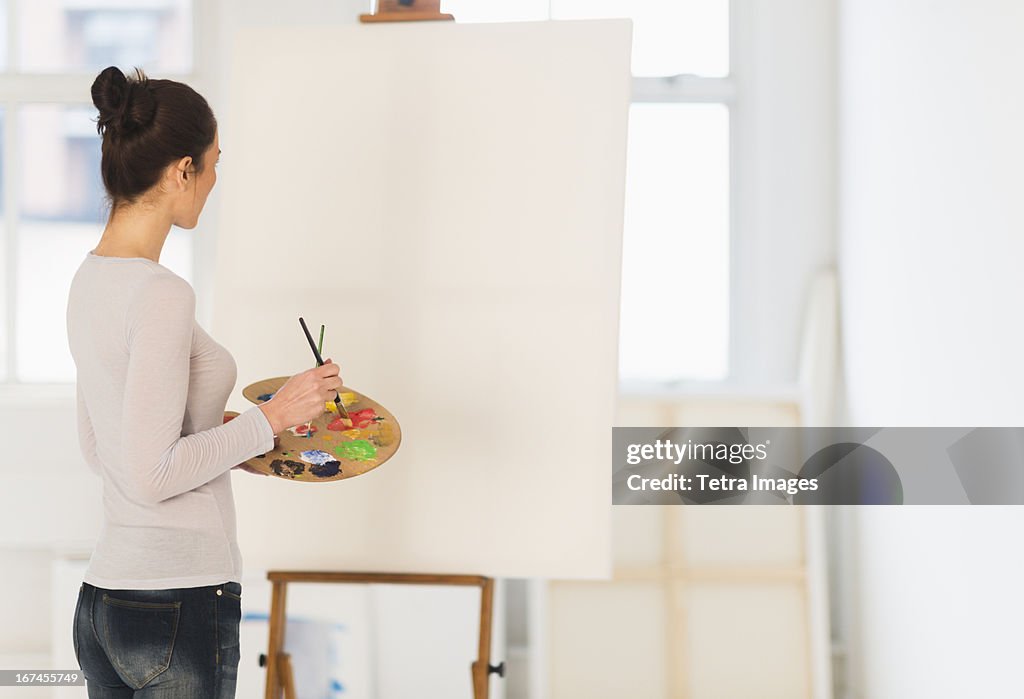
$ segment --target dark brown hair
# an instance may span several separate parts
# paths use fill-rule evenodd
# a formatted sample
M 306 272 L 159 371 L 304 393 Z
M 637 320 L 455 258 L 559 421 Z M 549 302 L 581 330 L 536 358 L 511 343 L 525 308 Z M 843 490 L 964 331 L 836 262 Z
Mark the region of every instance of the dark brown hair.
M 197 173 L 204 169 L 203 155 L 213 142 L 217 127 L 216 119 L 206 100 L 188 85 L 167 79 L 149 79 L 138 66 L 129 80 L 117 66 L 109 66 L 97 76 L 91 88 L 93 102 L 99 111 L 97 130 L 102 137 L 101 175 L 111 207 L 134 203 L 138 197 L 156 184 L 167 165 L 185 156 L 192 156 Z

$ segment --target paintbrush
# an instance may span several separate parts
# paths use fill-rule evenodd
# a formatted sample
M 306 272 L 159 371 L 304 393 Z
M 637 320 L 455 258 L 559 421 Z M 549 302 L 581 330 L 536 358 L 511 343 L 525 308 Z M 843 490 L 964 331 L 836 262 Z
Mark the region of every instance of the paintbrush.
M 299 316 L 299 321 L 306 336 L 312 350 L 318 366 L 324 365 L 323 359 L 313 339 L 303 318 Z M 334 401 L 338 410 L 340 416 L 347 420 L 352 421 L 340 398 L 340 394 L 336 394 Z
M 323 338 L 325 327 L 322 323 L 320 331 L 320 334 L 317 345 L 317 351 L 322 353 L 322 348 Z M 306 438 L 310 438 L 311 434 L 310 425 L 311 427 L 312 420 L 307 422 L 306 431 Z

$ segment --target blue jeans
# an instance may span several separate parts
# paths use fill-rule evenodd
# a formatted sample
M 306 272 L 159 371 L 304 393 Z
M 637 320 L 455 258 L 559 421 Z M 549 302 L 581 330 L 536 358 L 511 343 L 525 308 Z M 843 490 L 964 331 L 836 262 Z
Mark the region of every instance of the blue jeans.
M 202 587 L 153 590 L 115 590 L 99 588 L 83 581 L 80 589 L 73 626 L 75 654 L 85 678 L 90 699 L 234 699 L 239 659 L 239 627 L 241 616 L 241 585 L 237 581 Z

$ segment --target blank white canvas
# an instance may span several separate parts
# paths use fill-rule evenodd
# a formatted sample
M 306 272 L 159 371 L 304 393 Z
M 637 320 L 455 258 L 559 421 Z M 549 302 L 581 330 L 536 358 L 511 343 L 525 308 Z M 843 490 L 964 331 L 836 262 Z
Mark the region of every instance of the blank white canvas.
M 234 477 L 240 542 L 246 568 L 460 572 L 498 576 L 605 577 L 610 569 L 610 446 L 614 407 L 631 29 L 629 19 L 469 25 L 441 22 L 241 30 L 236 35 L 228 89 L 231 120 L 221 123 L 220 216 L 212 333 L 237 359 L 239 380 L 228 408 L 245 409 L 240 388 L 262 378 L 296 373 L 314 364 L 297 319 L 301 314 L 314 333 L 325 323 L 324 355 L 338 361 L 345 384 L 374 398 L 396 415 L 404 434 L 401 448 L 389 462 L 362 477 L 324 484 L 295 483 L 238 472 Z

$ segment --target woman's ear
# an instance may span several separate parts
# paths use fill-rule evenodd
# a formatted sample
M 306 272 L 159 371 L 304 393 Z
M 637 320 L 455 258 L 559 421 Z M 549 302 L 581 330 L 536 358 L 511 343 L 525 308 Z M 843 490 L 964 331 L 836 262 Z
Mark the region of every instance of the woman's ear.
M 193 160 L 191 156 L 186 156 L 171 164 L 170 176 L 173 180 L 173 185 L 176 190 L 184 191 L 191 185 L 194 175 L 191 171 L 193 167 Z

